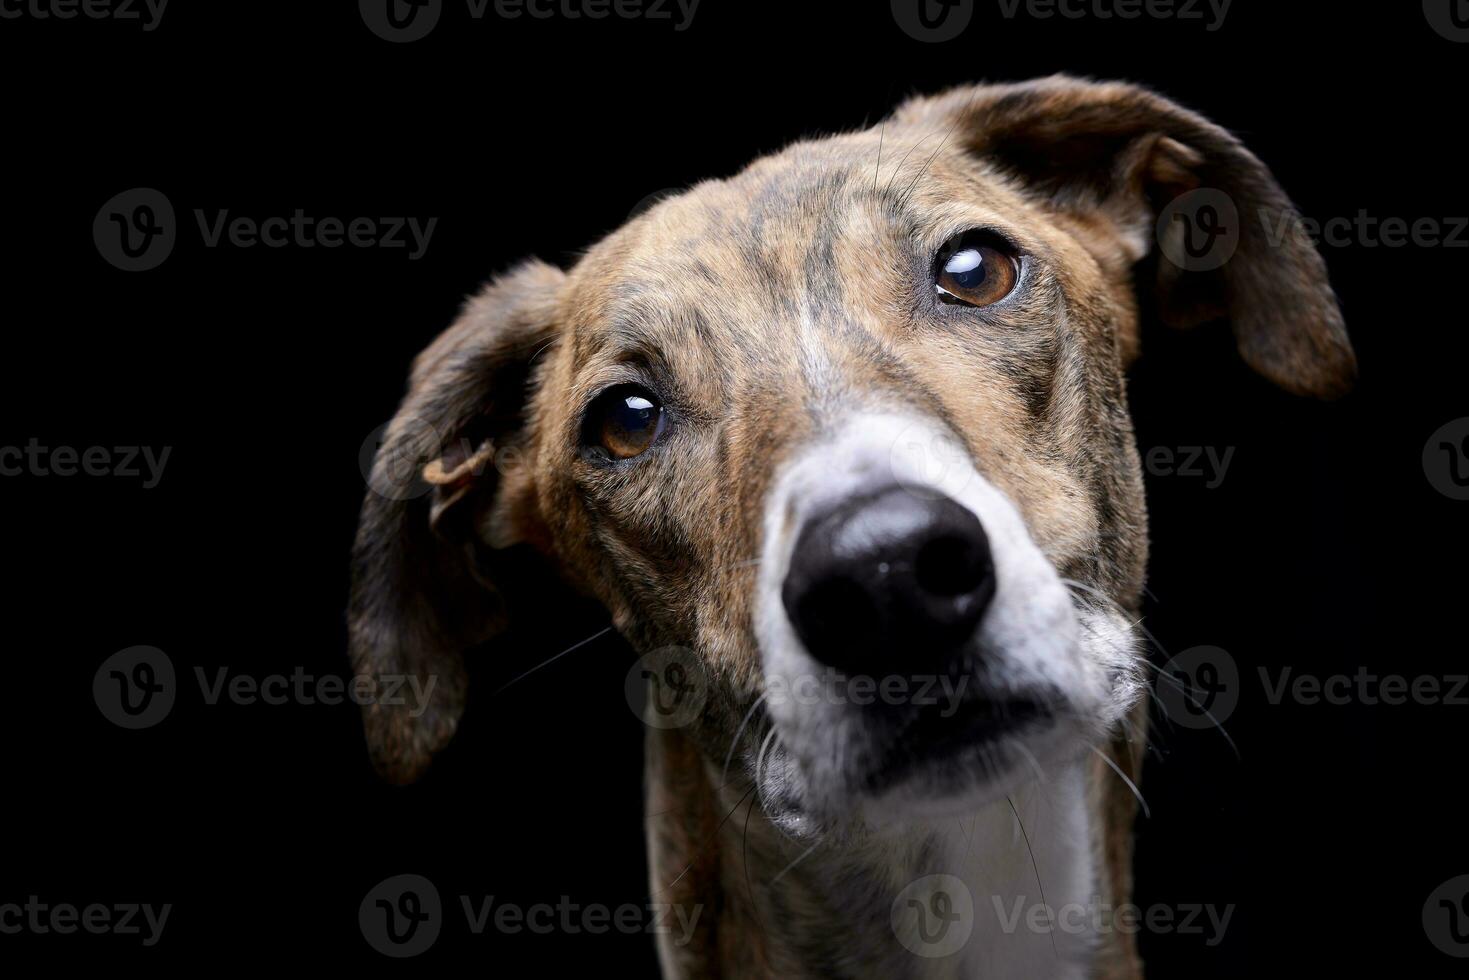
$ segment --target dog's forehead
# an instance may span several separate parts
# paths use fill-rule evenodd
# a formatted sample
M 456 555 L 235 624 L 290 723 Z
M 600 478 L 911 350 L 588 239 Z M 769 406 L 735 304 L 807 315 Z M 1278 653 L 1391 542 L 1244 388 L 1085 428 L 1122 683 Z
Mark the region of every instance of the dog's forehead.
M 977 161 L 943 140 L 940 132 L 903 128 L 890 132 L 875 130 L 797 143 L 777 153 L 757 159 L 733 177 L 706 181 L 660 202 L 623 229 L 623 242 L 630 247 L 626 257 L 641 267 L 647 259 L 659 266 L 679 256 L 666 250 L 671 242 L 689 246 L 727 242 L 778 246 L 792 241 L 816 243 L 848 229 L 881 226 L 894 232 L 905 232 L 931 216 L 923 206 L 937 193 L 941 197 L 965 194 L 984 200 L 999 196 Z
M 575 328 L 579 362 L 606 345 L 673 340 L 679 330 L 696 342 L 712 324 L 738 322 L 747 339 L 767 329 L 787 328 L 792 320 L 819 318 L 818 310 L 839 307 L 854 317 L 890 300 L 920 237 L 963 213 L 973 222 L 1018 215 L 1015 195 L 936 131 L 905 127 L 870 131 L 799 143 L 756 161 L 731 178 L 706 181 L 656 204 L 590 250 L 574 271 Z
M 803 253 L 849 232 L 853 224 L 884 208 L 874 180 L 876 145 L 855 136 L 798 145 L 758 160 L 733 177 L 706 181 L 659 203 L 620 231 L 607 258 L 612 273 L 631 285 L 672 274 L 699 273 L 702 278 L 736 275 L 742 266 L 766 275 L 773 286 L 783 285 Z

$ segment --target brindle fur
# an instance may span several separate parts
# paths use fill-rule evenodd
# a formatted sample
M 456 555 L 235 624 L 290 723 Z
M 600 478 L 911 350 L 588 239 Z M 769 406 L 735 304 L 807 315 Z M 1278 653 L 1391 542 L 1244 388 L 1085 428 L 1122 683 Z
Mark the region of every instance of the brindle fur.
M 389 465 L 405 457 L 429 464 L 431 495 L 368 494 L 356 547 L 350 625 L 357 672 L 438 677 L 432 709 L 415 721 L 404 707 L 371 706 L 365 719 L 374 762 L 391 781 L 414 780 L 452 735 L 465 702 L 461 651 L 492 636 L 507 611 L 500 592 L 523 545 L 549 559 L 573 585 L 604 603 L 618 629 L 641 651 L 676 643 L 699 652 L 716 695 L 691 731 L 650 733 L 647 754 L 649 831 L 654 899 L 704 907 L 695 941 L 661 949 L 667 973 L 687 977 L 905 976 L 919 968 L 897 948 L 885 924 L 853 923 L 849 914 L 888 883 L 841 872 L 841 862 L 770 884 L 796 853 L 764 819 L 746 777 L 766 728 L 757 717 L 742 733 L 728 778 L 722 764 L 762 682 L 750 617 L 765 493 L 783 459 L 859 404 L 915 405 L 943 420 L 965 440 L 978 469 L 1017 504 L 1035 540 L 1062 574 L 1092 586 L 1128 612 L 1138 609 L 1148 545 L 1142 483 L 1123 377 L 1139 350 L 1136 269 L 1148 268 L 1159 205 L 1201 185 L 1230 193 L 1243 216 L 1279 215 L 1291 206 L 1266 168 L 1224 130 L 1137 86 L 1053 78 L 1027 84 L 971 87 L 908 102 L 878 128 L 794 145 L 726 180 L 705 182 L 633 219 L 564 272 L 532 261 L 499 278 L 416 362 L 408 395 L 381 451 L 373 487 L 403 485 Z M 1246 362 L 1290 391 L 1331 398 L 1349 387 L 1356 367 L 1320 257 L 1306 244 L 1265 242 L 1266 221 L 1245 220 L 1238 254 L 1218 273 L 1183 273 L 1164 260 L 1144 291 L 1169 322 L 1187 325 L 1227 315 Z M 933 253 L 951 234 L 980 225 L 1000 230 L 1034 259 L 1017 300 L 958 322 L 937 320 L 926 302 Z M 606 385 L 631 379 L 656 386 L 672 419 L 669 435 L 633 465 L 601 466 L 577 453 L 581 411 Z M 1091 776 L 1103 898 L 1122 902 L 1129 895 L 1133 794 L 1098 761 Z M 1141 977 L 1131 938 L 1114 934 L 1097 954 L 1095 976 Z M 1146 708 L 1110 744 L 1111 759 L 1138 781 Z

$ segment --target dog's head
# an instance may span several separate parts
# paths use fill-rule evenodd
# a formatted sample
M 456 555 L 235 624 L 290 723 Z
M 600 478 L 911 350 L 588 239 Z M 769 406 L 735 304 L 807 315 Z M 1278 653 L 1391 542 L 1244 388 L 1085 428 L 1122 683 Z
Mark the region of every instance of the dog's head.
M 1355 363 L 1320 257 L 1298 238 L 1266 239 L 1291 206 L 1263 164 L 1220 128 L 1137 86 L 1057 80 L 973 88 L 910 102 L 877 129 L 795 145 L 727 180 L 706 182 L 635 217 L 566 272 L 533 262 L 502 276 L 416 361 L 409 394 L 380 451 L 357 542 L 350 639 L 359 673 L 434 676 L 434 701 L 424 713 L 378 704 L 366 718 L 375 761 L 391 779 L 413 779 L 452 734 L 464 703 L 461 651 L 491 636 L 507 611 L 499 594 L 525 548 L 550 559 L 571 583 L 600 600 L 635 647 L 693 650 L 710 695 L 692 733 L 716 768 L 727 758 L 757 782 L 767 811 L 791 827 L 973 804 L 1047 764 L 1081 753 L 1117 726 L 1143 687 L 1126 613 L 1137 608 L 1147 547 L 1141 475 L 1125 398 L 1124 372 L 1138 353 L 1138 303 L 1157 304 L 1169 324 L 1228 317 L 1246 363 L 1292 392 L 1333 397 L 1351 384 Z M 1199 230 L 1165 218 L 1170 201 L 1201 188 L 1235 205 L 1237 246 L 1226 262 L 1195 268 L 1153 255 Z M 404 492 L 421 475 L 429 494 Z

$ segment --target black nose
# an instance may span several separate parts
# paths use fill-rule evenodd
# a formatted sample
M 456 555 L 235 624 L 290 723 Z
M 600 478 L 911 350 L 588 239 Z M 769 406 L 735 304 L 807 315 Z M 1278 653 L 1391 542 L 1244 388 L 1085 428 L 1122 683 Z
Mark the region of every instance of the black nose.
M 827 665 L 855 673 L 877 675 L 942 669 L 972 636 L 995 593 L 994 569 L 986 533 L 976 516 L 947 496 L 929 500 L 897 487 L 852 500 L 810 520 L 798 538 L 782 593 L 783 604 L 808 653 Z

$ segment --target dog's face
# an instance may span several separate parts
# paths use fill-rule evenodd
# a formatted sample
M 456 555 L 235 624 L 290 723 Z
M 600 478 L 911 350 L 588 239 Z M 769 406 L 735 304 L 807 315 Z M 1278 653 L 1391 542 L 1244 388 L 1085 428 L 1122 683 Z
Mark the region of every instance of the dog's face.
M 684 648 L 710 697 L 692 732 L 710 764 L 754 779 L 767 812 L 792 830 L 970 806 L 1085 750 L 1117 727 L 1144 687 L 1127 616 L 1137 606 L 1146 554 L 1141 476 L 1125 399 L 1124 370 L 1138 353 L 1138 267 L 1149 267 L 1161 207 L 1197 186 L 1223 190 L 1240 212 L 1239 252 L 1219 269 L 1191 273 L 1157 260 L 1157 294 L 1171 323 L 1229 315 L 1248 362 L 1297 392 L 1336 395 L 1351 381 L 1353 359 L 1318 256 L 1296 242 L 1268 246 L 1256 218 L 1289 207 L 1263 166 L 1222 131 L 1140 89 L 1052 80 L 1025 86 L 976 88 L 910 104 L 871 131 L 797 145 L 727 180 L 701 184 L 633 219 L 566 272 L 530 263 L 494 283 L 417 362 L 411 392 L 381 451 L 359 538 L 352 629 L 361 672 L 436 674 L 440 699 L 420 719 L 377 706 L 367 716 L 377 760 L 388 776 L 411 779 L 452 732 L 463 698 L 459 650 L 492 634 L 517 545 L 534 549 L 607 609 L 638 650 Z M 405 492 L 403 476 L 423 464 L 430 497 Z
M 1040 763 L 1108 730 L 1138 691 L 1132 652 L 1107 614 L 1084 614 L 1063 581 L 1078 581 L 1130 602 L 1140 583 L 1143 518 L 1137 464 L 1122 395 L 1123 338 L 1134 328 L 1126 246 L 1050 213 L 928 126 L 900 126 L 791 148 L 730 180 L 704 184 L 638 218 L 590 252 L 565 282 L 559 341 L 547 358 L 530 416 L 536 510 L 550 515 L 553 550 L 612 611 L 618 628 L 644 651 L 675 644 L 694 651 L 718 697 L 701 735 L 721 760 L 755 699 L 768 695 L 734 747 L 746 775 L 758 774 L 768 811 L 835 818 L 892 795 L 944 805 L 999 785 L 1027 750 Z M 767 715 L 778 733 L 762 757 Z

